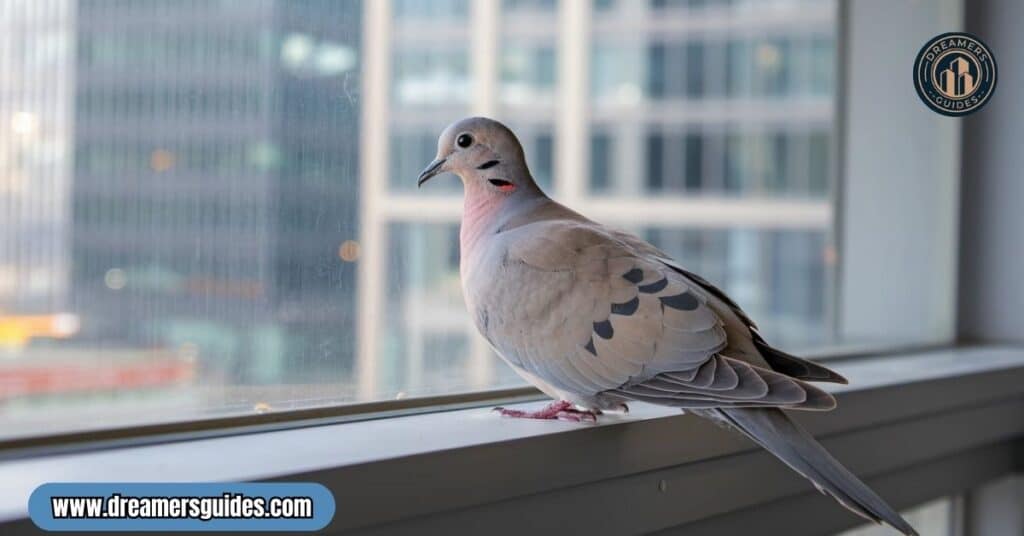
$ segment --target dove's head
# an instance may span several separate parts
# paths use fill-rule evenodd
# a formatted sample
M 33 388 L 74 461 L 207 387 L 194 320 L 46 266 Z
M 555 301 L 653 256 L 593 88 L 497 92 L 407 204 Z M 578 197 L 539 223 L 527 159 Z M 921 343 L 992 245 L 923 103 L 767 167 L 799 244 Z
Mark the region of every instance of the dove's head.
M 539 190 L 531 176 L 525 162 L 524 153 L 519 141 L 509 128 L 497 121 L 482 117 L 470 117 L 456 122 L 447 127 L 440 136 L 436 158 L 419 174 L 418 187 L 422 185 L 434 176 L 446 172 L 455 173 L 463 182 L 467 197 L 471 197 L 496 201 L 540 194 Z

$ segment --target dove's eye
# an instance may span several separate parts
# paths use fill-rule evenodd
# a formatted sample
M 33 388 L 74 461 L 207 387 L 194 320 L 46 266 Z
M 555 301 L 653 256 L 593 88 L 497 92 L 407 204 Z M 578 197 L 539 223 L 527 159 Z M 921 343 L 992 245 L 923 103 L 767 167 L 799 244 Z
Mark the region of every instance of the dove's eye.
M 468 148 L 473 143 L 473 139 L 471 135 L 463 133 L 458 136 L 456 143 L 459 147 L 464 148 Z

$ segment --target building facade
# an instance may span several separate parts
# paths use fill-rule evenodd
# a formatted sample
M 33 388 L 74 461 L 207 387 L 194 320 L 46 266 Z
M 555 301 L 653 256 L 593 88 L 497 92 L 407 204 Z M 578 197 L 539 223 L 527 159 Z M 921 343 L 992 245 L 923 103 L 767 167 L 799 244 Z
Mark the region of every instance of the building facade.
M 74 3 L 69 0 L 16 0 L 0 4 L 0 229 L 4 230 L 0 235 L 0 318 L 27 315 L 52 315 L 64 311 L 67 305 L 69 258 L 67 228 L 72 156 Z
M 353 237 L 359 197 L 356 170 L 358 139 L 359 2 L 257 0 L 244 2 L 80 0 L 78 8 L 74 143 L 75 151 L 71 245 L 73 304 L 83 320 L 80 342 L 96 346 L 165 347 L 193 349 L 214 380 L 235 383 L 276 382 L 318 377 L 326 369 L 336 372 L 352 359 L 348 335 L 341 326 L 351 322 L 355 266 L 338 258 L 340 244 Z

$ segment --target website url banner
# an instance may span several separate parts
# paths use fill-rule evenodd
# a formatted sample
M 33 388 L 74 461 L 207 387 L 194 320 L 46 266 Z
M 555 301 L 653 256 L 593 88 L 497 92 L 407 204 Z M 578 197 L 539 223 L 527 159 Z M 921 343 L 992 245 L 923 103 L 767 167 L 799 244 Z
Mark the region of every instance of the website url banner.
M 318 531 L 332 520 L 335 511 L 334 498 L 328 489 L 317 483 L 49 483 L 36 488 L 29 500 L 29 513 L 32 520 L 39 528 L 50 531 Z

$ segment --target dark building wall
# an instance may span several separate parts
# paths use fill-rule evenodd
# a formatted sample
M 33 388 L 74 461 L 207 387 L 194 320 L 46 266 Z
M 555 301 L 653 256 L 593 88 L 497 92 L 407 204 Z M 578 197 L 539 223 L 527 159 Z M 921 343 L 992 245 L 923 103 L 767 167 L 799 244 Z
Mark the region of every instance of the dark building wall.
M 357 217 L 358 65 L 360 4 L 356 2 L 292 1 L 213 2 L 81 0 L 78 5 L 73 189 L 72 264 L 73 306 L 83 319 L 83 341 L 101 341 L 104 346 L 161 347 L 195 344 L 205 364 L 241 383 L 307 371 L 308 347 L 321 349 L 313 365 L 334 366 L 351 358 L 351 313 L 355 267 L 338 259 L 338 244 L 353 236 Z M 293 44 L 304 38 L 311 43 L 301 59 Z

